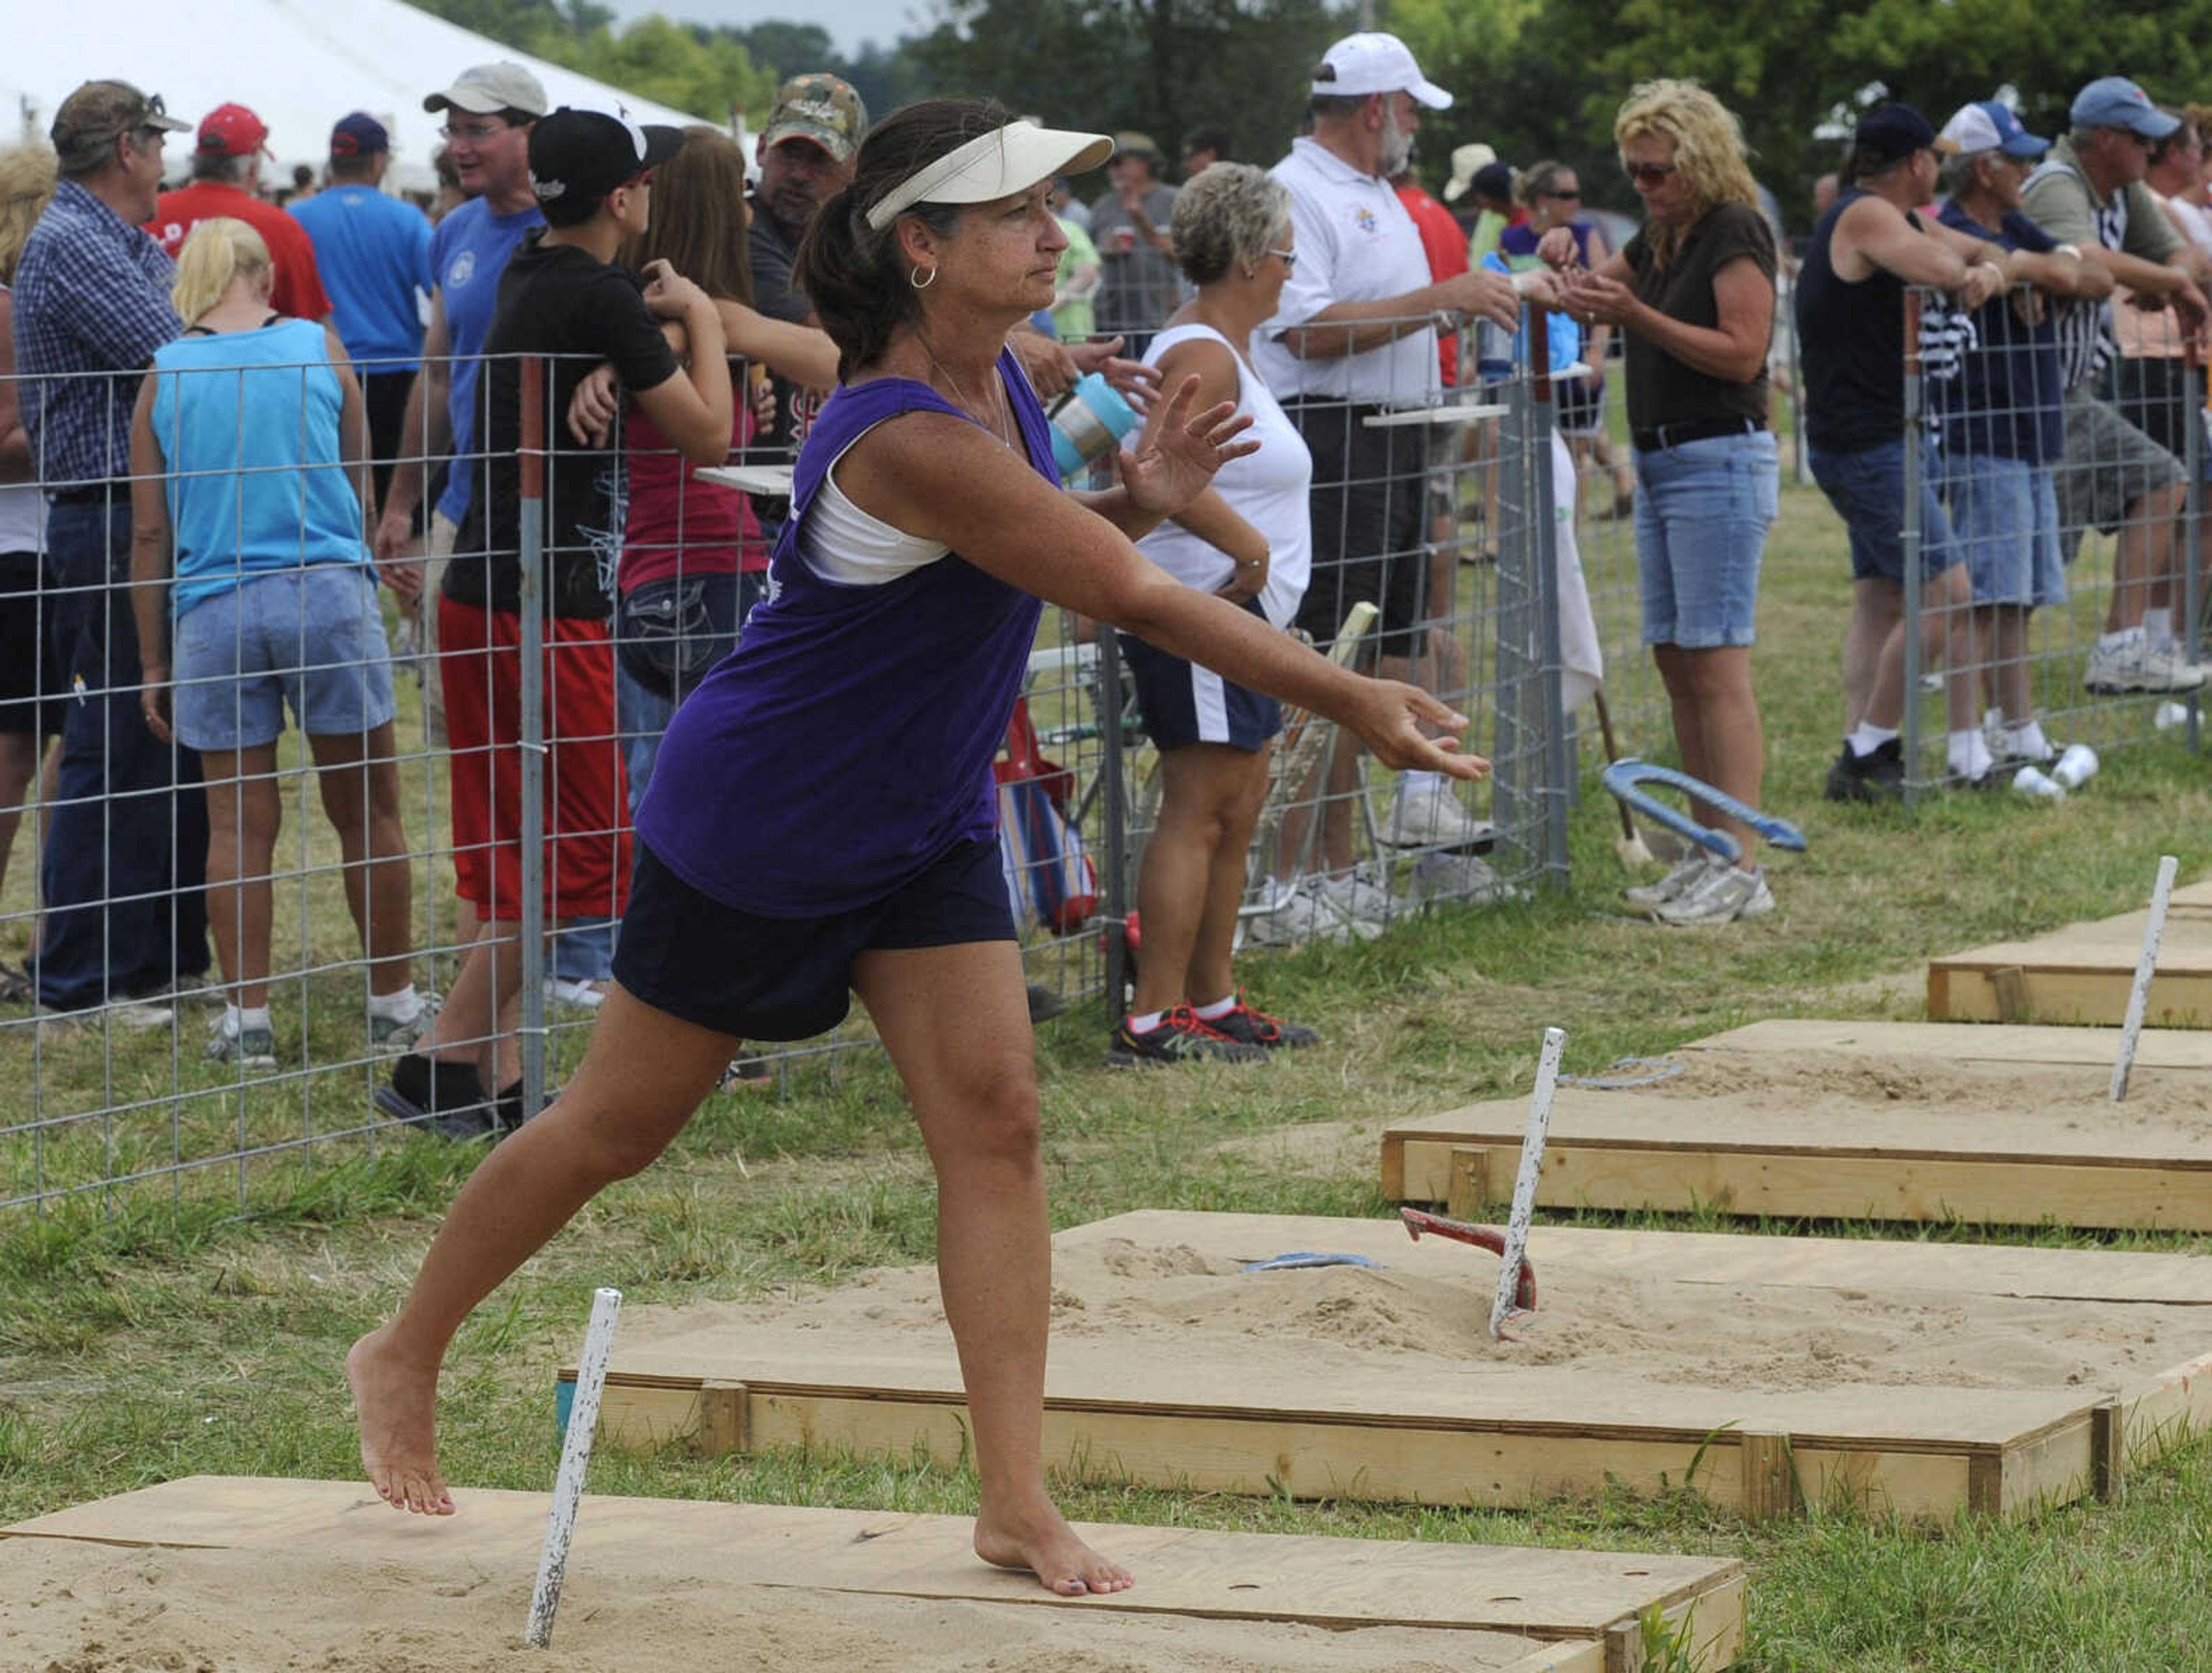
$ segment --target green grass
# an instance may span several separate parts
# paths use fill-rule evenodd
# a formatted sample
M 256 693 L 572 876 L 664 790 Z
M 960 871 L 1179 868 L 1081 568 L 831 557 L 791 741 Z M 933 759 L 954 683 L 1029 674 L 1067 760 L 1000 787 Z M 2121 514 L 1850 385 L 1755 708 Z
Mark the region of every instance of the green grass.
M 1770 739 L 1769 806 L 1805 825 L 1811 851 L 1775 861 L 1776 916 L 1722 934 L 1663 935 L 1614 911 L 1611 805 L 1589 786 L 1572 821 L 1574 886 L 1499 910 L 1409 922 L 1372 946 L 1316 950 L 1247 970 L 1262 1002 L 1322 1025 L 1332 1043 L 1255 1079 L 1219 1071 L 1130 1079 L 1096 1070 L 1104 1025 L 1094 1010 L 1048 1026 L 1040 1037 L 1054 1217 L 1062 1226 L 1141 1207 L 1382 1215 L 1371 1157 L 1340 1171 L 1224 1142 L 1307 1123 L 1363 1122 L 1526 1088 L 1545 1025 L 1569 1029 L 1568 1068 L 1583 1072 L 1759 1017 L 1917 1015 L 1917 964 L 1928 954 L 2140 904 L 2160 851 L 2177 852 L 2191 876 L 2212 857 L 2203 765 L 2167 739 L 2112 751 L 2091 791 L 2056 809 L 1992 798 L 1937 800 L 1913 814 L 1831 809 L 1817 799 L 1837 727 L 1836 653 L 1847 596 L 1840 536 L 1816 495 L 1790 490 L 1771 553 L 1756 668 Z M 0 1222 L 0 1521 L 198 1471 L 347 1476 L 356 1465 L 338 1364 L 347 1341 L 394 1303 L 473 1153 L 388 1135 L 376 1149 L 343 1141 L 313 1163 L 257 1162 L 248 1209 L 221 1169 L 205 1189 L 89 1198 Z M 1358 1536 L 1675 1550 L 1743 1555 L 1753 1566 L 1750 1668 L 1960 1673 L 2148 1673 L 2203 1666 L 2212 1571 L 2212 1451 L 2193 1445 L 2130 1476 L 2119 1498 L 2014 1525 L 1911 1525 L 1837 1512 L 1753 1529 L 1690 1494 L 1564 1503 L 1527 1512 L 1283 1502 L 1092 1481 L 1068 1487 L 1068 1508 L 1089 1518 Z M 552 1381 L 600 1284 L 617 1284 L 634 1305 L 768 1294 L 928 1258 L 935 1227 L 930 1178 L 894 1079 L 866 1055 L 799 1068 L 780 1094 L 717 1097 L 661 1165 L 607 1193 L 470 1323 L 456 1346 L 443 1404 L 445 1463 L 462 1483 L 543 1490 L 553 1468 Z M 595 1459 L 596 1491 L 957 1512 L 973 1507 L 973 1479 L 920 1461 L 783 1455 L 708 1463 L 673 1451 Z M 1941 1226 L 1903 1234 L 2194 1250 L 2193 1238 Z M 1615 670 L 1635 745 L 1657 755 L 1647 671 Z M 149 1065 L 115 1063 L 150 1098 L 198 1070 L 195 1041 Z M 1630 1222 L 1711 1229 L 1869 1232 L 1865 1226 L 1749 1226 L 1707 1216 Z M 306 916 L 322 956 L 343 957 L 349 935 L 311 900 Z M 1619 575 L 1620 531 L 1591 532 L 1592 570 Z M 207 1116 L 209 1141 L 235 1131 L 235 1108 Z M 367 1075 L 343 1074 L 352 1121 Z M 72 1068 L 89 1088 L 106 1068 Z

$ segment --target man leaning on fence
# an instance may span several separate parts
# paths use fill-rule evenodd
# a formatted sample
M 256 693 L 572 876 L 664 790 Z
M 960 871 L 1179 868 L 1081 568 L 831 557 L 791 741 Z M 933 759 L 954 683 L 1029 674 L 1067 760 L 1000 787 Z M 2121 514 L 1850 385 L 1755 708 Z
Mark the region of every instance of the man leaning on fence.
M 166 1005 L 126 1005 L 126 998 L 158 997 L 204 975 L 210 963 L 202 885 L 208 835 L 196 756 L 156 739 L 138 715 L 139 655 L 128 582 L 132 511 L 128 482 L 130 422 L 139 384 L 152 354 L 182 330 L 167 295 L 173 264 L 143 229 L 159 198 L 165 137 L 188 125 L 167 115 L 160 100 L 118 81 L 91 81 L 63 101 L 51 129 L 62 177 L 54 198 L 26 242 L 15 278 L 14 335 L 33 473 L 48 491 L 46 647 L 69 667 L 72 693 L 64 725 L 59 794 L 42 856 L 41 882 L 47 908 L 34 975 L 39 1005 L 58 1013 L 112 1006 L 118 1020 L 149 1026 L 172 1019 Z
M 2070 554 L 2087 526 L 2116 536 L 2112 596 L 2104 633 L 2089 657 L 2083 684 L 2094 692 L 2173 691 L 2200 687 L 2212 670 L 2189 661 L 2174 630 L 2179 520 L 2186 502 L 2182 468 L 2172 454 L 2120 415 L 2102 394 L 2113 348 L 2104 303 L 2078 302 L 2059 313 L 2062 369 L 2067 387 L 2065 454 L 2056 486 L 2061 534 Z M 2136 296 L 2172 306 L 2185 332 L 2199 334 L 2207 322 L 2207 301 L 2188 275 L 2192 255 L 2143 184 L 2150 145 L 2179 126 L 2130 81 L 2110 76 L 2085 86 L 2071 106 L 2071 131 L 2028 180 L 2022 198 L 2026 212 L 2055 240 L 2077 246 Z

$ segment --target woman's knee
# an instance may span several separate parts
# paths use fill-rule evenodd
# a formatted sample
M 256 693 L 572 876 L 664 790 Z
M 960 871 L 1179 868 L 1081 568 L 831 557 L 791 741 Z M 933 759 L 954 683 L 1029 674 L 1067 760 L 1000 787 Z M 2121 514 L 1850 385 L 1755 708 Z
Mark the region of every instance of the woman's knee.
M 948 1121 L 939 1123 L 933 1147 L 941 1151 L 948 1148 L 968 1160 L 1027 1164 L 1034 1161 L 1042 1149 L 1039 1098 L 1033 1063 L 1009 1062 L 975 1079 L 966 1092 L 957 1096 L 957 1106 Z

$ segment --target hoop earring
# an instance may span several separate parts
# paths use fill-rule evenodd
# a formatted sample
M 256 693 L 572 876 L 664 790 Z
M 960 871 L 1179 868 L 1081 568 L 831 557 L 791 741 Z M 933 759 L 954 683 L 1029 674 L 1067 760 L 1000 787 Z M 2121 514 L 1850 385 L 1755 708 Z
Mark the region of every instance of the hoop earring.
M 917 291 L 927 289 L 936 279 L 939 270 L 934 267 L 927 270 L 927 277 L 921 277 L 925 271 L 918 267 L 909 270 L 908 278 L 911 287 Z
M 1256 277 L 1256 267 L 1248 265 L 1242 267 L 1243 276 L 1248 279 Z

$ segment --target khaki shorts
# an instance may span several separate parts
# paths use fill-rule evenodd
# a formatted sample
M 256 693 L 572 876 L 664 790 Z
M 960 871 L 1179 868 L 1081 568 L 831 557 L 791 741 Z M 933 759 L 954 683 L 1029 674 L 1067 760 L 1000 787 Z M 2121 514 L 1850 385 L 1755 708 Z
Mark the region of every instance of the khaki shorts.
M 2129 520 L 2130 508 L 2147 496 L 2184 481 L 2184 469 L 2172 454 L 2121 415 L 2118 408 L 2083 391 L 2068 394 L 2064 403 L 2065 449 L 2055 482 L 2061 545 L 2064 558 L 2070 563 L 2087 528 L 2112 535 Z

